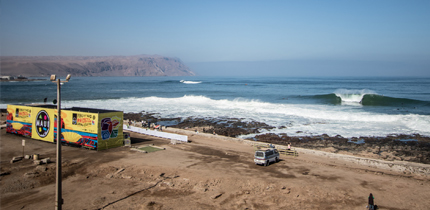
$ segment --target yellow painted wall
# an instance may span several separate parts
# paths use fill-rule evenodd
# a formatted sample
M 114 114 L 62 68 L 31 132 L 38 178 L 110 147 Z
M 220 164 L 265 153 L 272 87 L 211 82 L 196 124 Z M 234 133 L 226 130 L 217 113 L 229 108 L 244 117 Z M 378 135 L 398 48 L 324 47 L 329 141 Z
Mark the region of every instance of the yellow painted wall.
M 8 105 L 7 107 L 6 128 L 6 132 L 14 134 L 16 134 L 24 136 L 31 137 L 32 121 L 32 108 L 30 107 L 18 105 Z
M 98 132 L 98 113 L 79 112 L 75 111 L 67 110 L 62 110 L 62 116 L 65 126 L 64 128 L 70 130 L 97 134 Z
M 16 121 L 28 123 L 32 123 L 32 107 L 27 106 L 15 105 L 7 105 L 7 110 L 8 114 L 11 114 L 13 118 L 13 121 Z
M 45 141 L 52 142 L 54 141 L 54 132 L 55 122 L 55 118 L 57 111 L 56 109 L 48 108 L 35 107 L 31 107 L 32 109 L 32 133 L 31 138 Z
M 62 110 L 61 115 L 62 120 L 61 124 L 62 134 L 62 141 L 68 143 L 87 147 L 100 150 L 123 146 L 123 112 L 95 113 L 81 112 L 69 110 Z M 35 139 L 52 142 L 56 139 L 56 128 L 57 108 L 43 108 L 45 107 L 14 105 L 8 105 L 7 109 L 8 113 L 7 124 L 8 122 L 7 132 L 16 134 L 25 135 Z

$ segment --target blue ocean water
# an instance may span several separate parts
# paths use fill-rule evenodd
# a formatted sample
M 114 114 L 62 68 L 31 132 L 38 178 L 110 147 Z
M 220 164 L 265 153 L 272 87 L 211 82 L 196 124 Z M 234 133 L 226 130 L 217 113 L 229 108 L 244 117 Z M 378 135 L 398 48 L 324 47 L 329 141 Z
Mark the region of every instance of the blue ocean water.
M 62 107 L 71 107 L 75 106 L 119 110 L 126 112 L 155 112 L 164 117 L 240 118 L 246 121 L 261 121 L 278 128 L 268 131 L 263 130 L 260 132 L 286 133 L 290 135 L 316 135 L 327 134 L 331 136 L 340 135 L 347 137 L 396 135 L 401 134 L 418 134 L 430 137 L 430 78 L 348 78 L 334 77 L 320 78 L 226 77 L 73 77 L 70 81 L 62 86 Z M 42 103 L 45 97 L 50 102 L 56 98 L 56 84 L 47 81 L 15 82 L 2 82 L 0 108 L 6 108 L 7 104 L 28 103 Z

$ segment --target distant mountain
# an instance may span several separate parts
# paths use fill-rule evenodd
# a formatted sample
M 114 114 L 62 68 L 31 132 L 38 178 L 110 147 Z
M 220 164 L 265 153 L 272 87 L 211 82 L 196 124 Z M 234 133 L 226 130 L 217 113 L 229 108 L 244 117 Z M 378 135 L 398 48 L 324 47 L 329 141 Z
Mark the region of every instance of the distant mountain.
M 140 55 L 136 56 L 0 56 L 1 65 L 0 74 L 12 76 L 17 75 L 28 76 L 48 76 L 52 74 L 59 76 L 64 76 L 68 74 L 75 76 L 192 76 L 196 75 L 179 59 L 155 55 Z

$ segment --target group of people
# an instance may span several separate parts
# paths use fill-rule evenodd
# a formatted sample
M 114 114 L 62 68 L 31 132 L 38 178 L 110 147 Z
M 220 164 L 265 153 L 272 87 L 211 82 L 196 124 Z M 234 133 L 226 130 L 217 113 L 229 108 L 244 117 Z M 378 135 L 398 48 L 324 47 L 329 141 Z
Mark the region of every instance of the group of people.
M 150 123 L 143 120 L 141 122 L 141 127 L 149 129 L 151 128 L 158 129 L 160 131 L 162 131 L 162 127 L 161 125 L 157 125 L 154 123 Z M 128 123 L 128 128 L 132 125 L 136 126 L 137 123 L 136 120 L 132 121 L 133 120 L 129 120 Z

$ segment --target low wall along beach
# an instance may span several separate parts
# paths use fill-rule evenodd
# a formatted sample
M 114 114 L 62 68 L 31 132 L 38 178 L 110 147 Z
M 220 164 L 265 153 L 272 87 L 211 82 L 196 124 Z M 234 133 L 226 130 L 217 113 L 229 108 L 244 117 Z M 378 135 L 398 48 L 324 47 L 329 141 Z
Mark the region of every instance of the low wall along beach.
M 125 124 L 123 127 L 123 130 L 130 131 L 142 134 L 159 137 L 168 139 L 175 140 L 183 142 L 188 142 L 188 136 L 175 134 L 153 130 L 142 128 L 131 126 L 127 127 Z

